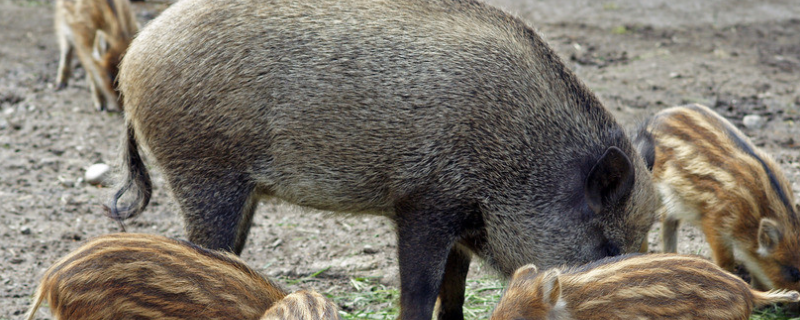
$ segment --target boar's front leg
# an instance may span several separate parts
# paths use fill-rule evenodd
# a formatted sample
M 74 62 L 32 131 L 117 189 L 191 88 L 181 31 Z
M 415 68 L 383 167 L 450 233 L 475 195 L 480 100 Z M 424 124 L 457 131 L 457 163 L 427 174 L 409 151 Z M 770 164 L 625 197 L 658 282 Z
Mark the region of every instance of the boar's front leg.
M 428 208 L 422 209 L 418 208 L 397 209 L 395 220 L 397 225 L 398 241 L 398 253 L 401 282 L 400 313 L 399 319 L 405 320 L 420 319 L 428 320 L 432 318 L 437 296 L 441 289 L 449 254 L 458 235 L 462 232 L 463 216 L 464 210 L 447 210 Z M 456 284 L 450 283 L 444 291 L 451 291 L 450 286 Z M 463 261 L 463 257 L 453 257 L 457 259 Z M 460 290 L 463 297 L 463 283 Z

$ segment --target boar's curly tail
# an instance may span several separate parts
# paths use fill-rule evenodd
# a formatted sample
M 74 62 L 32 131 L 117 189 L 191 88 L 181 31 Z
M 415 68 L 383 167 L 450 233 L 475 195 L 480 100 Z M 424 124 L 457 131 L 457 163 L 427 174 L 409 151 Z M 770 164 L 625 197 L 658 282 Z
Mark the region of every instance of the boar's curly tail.
M 133 127 L 128 120 L 125 139 L 126 143 L 122 151 L 122 169 L 125 173 L 124 180 L 121 187 L 114 196 L 110 205 L 106 207 L 106 215 L 118 222 L 124 232 L 123 221 L 136 216 L 143 211 L 150 201 L 152 190 L 152 183 L 148 171 L 141 158 Z M 135 198 L 127 206 L 121 207 L 118 206 L 118 201 L 125 193 L 131 189 L 136 192 Z
M 754 299 L 754 305 L 757 307 L 763 307 L 771 304 L 778 303 L 787 303 L 796 302 L 800 301 L 800 295 L 797 291 L 789 290 L 783 290 L 779 289 L 777 290 L 773 290 L 766 292 L 753 291 Z

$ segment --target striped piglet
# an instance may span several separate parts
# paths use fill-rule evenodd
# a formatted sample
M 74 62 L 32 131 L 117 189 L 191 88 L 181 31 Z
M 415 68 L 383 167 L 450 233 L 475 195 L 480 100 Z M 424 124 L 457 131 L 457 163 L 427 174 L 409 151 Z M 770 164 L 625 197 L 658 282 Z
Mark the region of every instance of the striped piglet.
M 46 300 L 56 318 L 61 320 L 176 319 L 287 319 L 306 320 L 339 319 L 337 305 L 314 291 L 300 291 L 290 294 L 249 267 L 233 254 L 208 250 L 186 242 L 153 235 L 120 233 L 94 238 L 57 262 L 47 270 L 36 293 L 34 302 L 26 318 L 32 320 L 41 303 Z

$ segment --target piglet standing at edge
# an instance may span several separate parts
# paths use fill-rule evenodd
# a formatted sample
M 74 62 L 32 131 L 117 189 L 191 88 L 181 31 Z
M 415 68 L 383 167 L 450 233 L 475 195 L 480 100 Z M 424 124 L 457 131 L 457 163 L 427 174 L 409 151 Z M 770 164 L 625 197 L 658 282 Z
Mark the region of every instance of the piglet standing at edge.
M 757 147 L 731 123 L 706 106 L 694 104 L 666 109 L 656 114 L 646 125 L 645 130 L 636 138 L 646 158 L 651 159 L 654 181 L 663 203 L 660 209 L 664 252 L 677 252 L 677 229 L 681 221 L 701 228 L 711 248 L 713 260 L 726 271 L 734 272 L 735 256 L 740 259 L 750 274 L 755 287 L 764 290 L 780 288 L 800 291 L 800 222 L 791 185 L 778 164 L 766 153 Z
M 55 5 L 55 28 L 60 50 L 60 57 L 57 80 L 57 89 L 62 89 L 66 87 L 71 73 L 72 55 L 77 52 L 78 59 L 87 73 L 87 81 L 90 86 L 95 107 L 99 110 L 121 111 L 115 84 L 119 64 L 126 50 L 139 28 L 128 0 L 56 0 Z

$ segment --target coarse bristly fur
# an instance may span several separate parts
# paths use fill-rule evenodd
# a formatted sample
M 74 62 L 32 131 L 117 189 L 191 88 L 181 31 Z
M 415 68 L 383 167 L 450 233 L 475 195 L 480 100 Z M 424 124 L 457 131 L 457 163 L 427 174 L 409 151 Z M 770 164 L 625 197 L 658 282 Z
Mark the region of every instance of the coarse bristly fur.
M 119 84 L 125 102 L 126 134 L 123 157 L 127 178 L 115 199 L 132 189 L 135 201 L 111 206 L 112 217 L 123 218 L 139 214 L 149 200 L 150 180 L 138 151 L 139 141 L 162 171 L 183 213 L 189 240 L 202 246 L 241 252 L 259 199 L 273 196 L 299 205 L 340 212 L 378 214 L 392 219 L 397 227 L 402 319 L 430 319 L 439 294 L 441 319 L 461 319 L 465 277 L 473 252 L 508 277 L 527 262 L 545 266 L 582 263 L 639 249 L 654 218 L 657 199 L 649 171 L 618 123 L 589 89 L 566 67 L 539 35 L 517 18 L 481 2 L 469 0 L 319 0 L 234 1 L 180 0 L 147 25 L 132 43 L 122 63 Z
M 647 125 L 646 133 L 651 136 L 654 180 L 663 202 L 660 212 L 662 221 L 663 246 L 664 252 L 676 252 L 679 222 L 687 222 L 702 229 L 711 248 L 714 261 L 729 272 L 734 270 L 736 258 L 740 259 L 751 275 L 754 285 L 762 290 L 778 288 L 800 290 L 800 223 L 791 186 L 778 164 L 767 154 L 758 148 L 741 132 L 725 119 L 706 106 L 696 104 L 666 109 L 655 115 Z
M 78 58 L 87 73 L 87 81 L 90 85 L 95 106 L 99 110 L 121 110 L 117 93 L 115 89 L 115 81 L 118 70 L 118 66 L 124 53 L 138 30 L 138 26 L 128 0 L 56 0 L 55 5 L 55 28 L 60 50 L 60 57 L 57 80 L 57 89 L 62 89 L 66 87 L 71 73 L 71 62 L 73 53 L 77 53 Z M 93 53 L 99 54 L 97 59 Z
M 249 267 L 233 254 L 205 249 L 186 242 L 153 235 L 121 233 L 96 237 L 61 259 L 47 270 L 36 293 L 33 304 L 26 318 L 32 320 L 42 302 L 47 301 L 54 316 L 61 320 L 180 319 L 271 319 L 276 312 L 272 308 L 287 310 L 282 319 L 311 320 L 339 319 L 336 304 L 315 292 L 303 291 L 287 295 L 284 290 Z
M 800 292 L 781 290 L 766 292 L 753 290 L 740 278 L 722 269 L 703 257 L 687 255 L 664 254 L 639 255 L 635 254 L 604 259 L 581 267 L 555 269 L 539 272 L 534 265 L 528 265 L 516 271 L 490 320 L 561 320 L 664 319 L 747 320 L 753 309 L 776 303 L 800 301 Z

